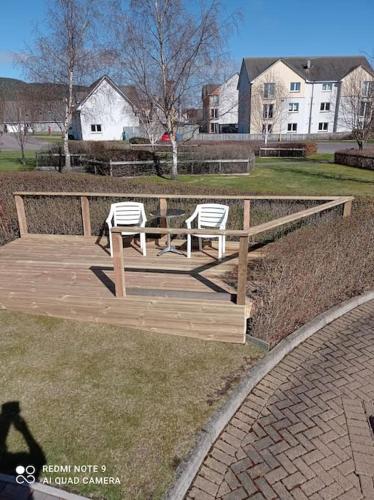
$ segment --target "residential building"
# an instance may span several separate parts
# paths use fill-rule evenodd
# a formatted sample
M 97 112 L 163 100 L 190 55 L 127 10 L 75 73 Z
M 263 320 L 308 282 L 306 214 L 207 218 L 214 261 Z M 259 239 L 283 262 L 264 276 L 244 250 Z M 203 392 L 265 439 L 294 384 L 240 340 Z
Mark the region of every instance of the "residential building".
M 239 97 L 238 124 L 238 133 L 265 134 L 305 134 L 347 132 L 352 130 L 344 115 L 343 109 L 349 97 L 352 79 L 359 80 L 362 88 L 370 89 L 374 78 L 374 72 L 366 58 L 362 56 L 308 57 L 286 57 L 282 58 L 272 57 L 251 57 L 243 59 L 238 84 Z
M 221 84 L 210 84 L 204 85 L 202 91 L 203 113 L 203 123 L 202 130 L 209 133 L 224 133 L 237 132 L 238 126 L 238 88 L 239 74 L 236 73 Z
M 117 86 L 109 77 L 105 75 L 91 85 L 86 96 L 77 105 L 73 117 L 70 135 L 75 139 L 99 141 L 106 140 L 119 140 L 137 135 L 141 135 L 139 119 L 137 115 L 135 107 L 136 98 L 136 90 L 131 86 Z

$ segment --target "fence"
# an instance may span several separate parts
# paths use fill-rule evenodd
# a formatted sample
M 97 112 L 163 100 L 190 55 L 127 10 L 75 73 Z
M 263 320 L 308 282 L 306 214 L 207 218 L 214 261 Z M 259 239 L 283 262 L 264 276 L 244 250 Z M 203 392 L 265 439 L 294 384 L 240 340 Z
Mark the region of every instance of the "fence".
M 65 155 L 57 153 L 42 153 L 39 152 L 35 153 L 36 163 L 36 170 L 54 170 L 61 171 L 64 166 L 65 162 Z M 88 156 L 85 154 L 70 154 L 71 160 L 71 166 L 74 168 L 82 168 L 82 161 Z
M 172 162 L 169 160 L 163 160 L 154 160 L 126 161 L 113 161 L 105 162 L 97 160 L 85 160 L 86 165 L 89 165 L 88 170 L 97 175 L 107 175 L 117 177 L 130 177 L 146 175 L 170 175 Z M 254 167 L 255 163 L 255 156 L 242 159 L 221 159 L 199 160 L 178 160 L 178 173 L 191 175 L 200 174 L 249 174 Z
M 168 200 L 176 199 L 193 200 L 200 200 L 205 197 L 211 200 L 226 200 L 231 199 L 241 201 L 243 205 L 243 228 L 239 230 L 196 229 L 154 227 L 132 227 L 131 231 L 135 233 L 156 234 L 173 234 L 180 235 L 197 234 L 234 236 L 239 238 L 238 280 L 237 285 L 237 304 L 244 305 L 246 300 L 248 253 L 249 237 L 271 230 L 292 222 L 298 221 L 324 211 L 343 205 L 343 216 L 348 217 L 351 213 L 353 197 L 348 196 L 344 197 L 282 196 L 229 196 L 217 195 L 213 196 L 205 195 L 140 194 L 130 193 L 125 194 L 111 193 L 80 192 L 15 192 L 14 195 L 18 219 L 19 228 L 21 238 L 29 234 L 24 201 L 24 197 L 59 197 L 80 198 L 84 237 L 91 237 L 92 233 L 91 226 L 90 203 L 89 198 L 107 197 L 123 198 L 158 199 L 161 217 L 165 217 L 168 205 Z M 251 200 L 310 200 L 324 202 L 320 205 L 294 213 L 251 227 L 250 221 L 251 217 Z M 115 292 L 117 297 L 126 297 L 124 261 L 122 246 L 122 232 L 128 230 L 128 227 L 116 227 L 111 229 L 113 240 L 113 263 L 115 279 Z
M 268 142 L 297 142 L 302 141 L 325 140 L 331 140 L 335 139 L 337 140 L 345 138 L 349 135 L 346 131 L 344 133 L 298 134 L 291 133 L 281 134 L 268 134 Z M 217 134 L 199 133 L 194 136 L 194 141 L 259 141 L 264 142 L 264 135 L 260 134 L 237 133 Z
M 305 148 L 283 148 L 265 147 L 259 149 L 259 157 L 281 157 L 286 158 L 301 157 L 305 157 Z

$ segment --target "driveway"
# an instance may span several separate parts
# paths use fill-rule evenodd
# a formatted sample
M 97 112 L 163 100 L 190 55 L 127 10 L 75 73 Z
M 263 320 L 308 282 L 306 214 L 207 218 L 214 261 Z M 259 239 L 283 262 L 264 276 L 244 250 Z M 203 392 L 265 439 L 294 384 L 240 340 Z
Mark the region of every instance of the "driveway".
M 199 472 L 188 495 L 188 499 L 292 499 L 338 499 L 343 500 L 374 499 L 374 437 L 368 418 L 374 414 L 374 300 L 345 315 L 321 330 L 294 350 L 262 380 L 247 398 L 211 450 Z
M 4 134 L 0 136 L 0 150 L 6 151 L 15 150 L 19 150 L 19 145 L 15 137 L 11 134 Z M 29 136 L 25 145 L 25 149 L 31 151 L 38 151 L 49 146 L 48 142 Z

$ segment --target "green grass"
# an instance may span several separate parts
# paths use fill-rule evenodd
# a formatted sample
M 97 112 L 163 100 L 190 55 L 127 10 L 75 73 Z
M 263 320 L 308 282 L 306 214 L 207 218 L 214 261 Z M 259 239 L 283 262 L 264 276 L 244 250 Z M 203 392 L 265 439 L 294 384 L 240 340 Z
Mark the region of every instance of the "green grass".
M 34 437 L 43 450 L 49 465 L 68 465 L 95 464 L 106 467 L 106 473 L 99 475 L 119 477 L 121 485 L 96 486 L 79 484 L 65 488 L 84 495 L 111 500 L 159 498 L 171 480 L 177 465 L 192 446 L 197 432 L 209 416 L 226 397 L 230 387 L 237 382 L 241 374 L 261 356 L 261 352 L 247 345 L 224 344 L 128 330 L 124 328 L 55 319 L 1 311 L 0 316 L 0 378 L 1 396 L 0 405 L 9 401 L 19 401 L 22 416 Z M 21 434 L 12 428 L 7 440 L 8 452 L 28 451 Z M 49 474 L 52 478 L 59 474 Z
M 50 134 L 43 134 L 39 133 L 41 134 L 35 134 L 31 137 L 50 143 L 58 143 L 62 141 L 61 136 L 61 134 L 54 134 L 48 135 Z
M 256 167 L 249 176 L 219 175 L 184 175 L 178 177 L 178 182 L 217 188 L 230 188 L 240 192 L 252 194 L 315 195 L 341 195 L 374 196 L 374 171 L 366 170 L 318 161 L 312 158 L 307 160 L 293 159 L 262 159 L 256 160 Z M 157 177 L 139 179 L 139 182 L 150 183 L 171 183 L 172 181 Z
M 0 172 L 9 171 L 16 171 L 29 170 L 35 168 L 35 151 L 25 151 L 26 162 L 26 166 L 21 163 L 21 155 L 19 151 L 0 151 Z

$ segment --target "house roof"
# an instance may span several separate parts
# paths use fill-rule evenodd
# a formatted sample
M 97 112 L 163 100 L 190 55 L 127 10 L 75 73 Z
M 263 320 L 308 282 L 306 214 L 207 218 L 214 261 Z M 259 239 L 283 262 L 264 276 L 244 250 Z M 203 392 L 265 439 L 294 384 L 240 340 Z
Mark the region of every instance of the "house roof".
M 203 85 L 202 90 L 202 96 L 203 98 L 209 95 L 218 95 L 219 91 L 220 84 L 214 83 L 211 83 Z
M 301 57 L 249 57 L 243 59 L 248 75 L 251 82 L 277 61 L 282 61 L 298 74 L 304 79 L 310 81 L 339 81 L 356 67 L 361 66 L 373 74 L 373 69 L 365 56 L 327 56 L 321 57 L 307 56 Z M 308 70 L 307 62 L 310 61 L 310 67 Z
M 96 90 L 102 83 L 104 80 L 111 85 L 113 89 L 117 91 L 130 105 L 134 106 L 139 100 L 139 98 L 135 87 L 130 85 L 119 85 L 115 84 L 113 80 L 107 75 L 104 75 L 92 83 L 88 89 L 85 96 L 82 96 L 82 98 L 77 106 L 77 109 L 80 109 L 87 100 Z

